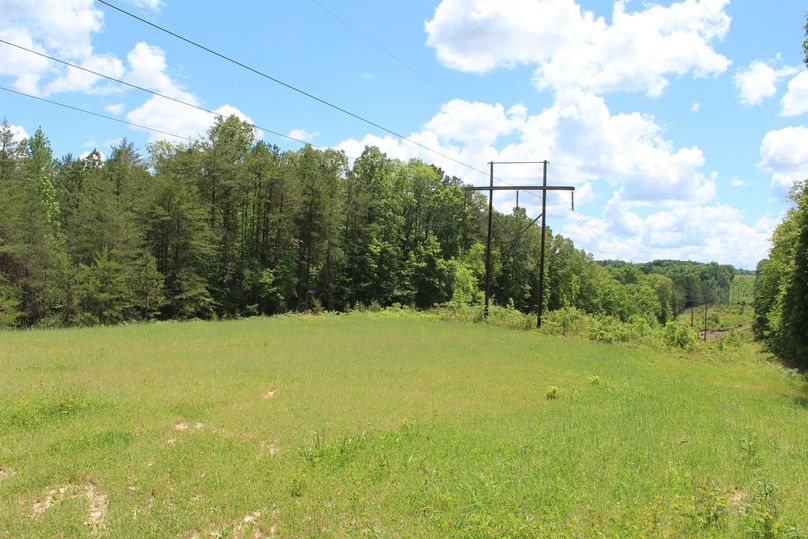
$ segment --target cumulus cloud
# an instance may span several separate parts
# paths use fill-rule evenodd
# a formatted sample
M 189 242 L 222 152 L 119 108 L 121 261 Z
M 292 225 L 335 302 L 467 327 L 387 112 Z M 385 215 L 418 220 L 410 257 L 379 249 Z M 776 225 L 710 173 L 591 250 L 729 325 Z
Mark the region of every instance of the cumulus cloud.
M 429 121 L 425 126 L 428 131 L 435 134 L 440 141 L 445 142 L 455 141 L 474 148 L 487 146 L 493 144 L 499 136 L 507 135 L 524 124 L 527 114 L 527 109 L 522 105 L 516 105 L 505 111 L 501 104 L 494 105 L 477 102 L 470 102 L 459 99 L 453 99 L 441 107 L 440 112 Z
M 700 110 L 701 106 L 699 102 L 697 101 L 691 104 L 691 111 L 695 113 L 698 113 Z
M 12 124 L 8 124 L 8 128 L 12 134 L 12 141 L 19 143 L 20 142 L 28 138 L 29 136 L 23 126 L 19 125 Z
M 593 253 L 597 259 L 616 258 L 641 262 L 657 259 L 675 259 L 708 262 L 716 260 L 752 270 L 759 261 L 767 256 L 770 236 L 777 220 L 767 217 L 760 218 L 752 227 L 743 223 L 743 217 L 739 211 L 724 204 L 681 206 L 652 213 L 642 218 L 628 208 L 621 208 L 619 199 L 612 200 L 602 218 L 567 220 L 562 229 L 562 233 L 573 239 L 577 246 Z
M 165 52 L 158 46 L 154 46 L 144 42 L 138 42 L 127 55 L 129 70 L 126 77 L 128 81 L 135 85 L 142 86 L 177 99 L 186 100 L 189 96 L 169 75 Z
M 30 39 L 40 43 L 48 49 L 68 58 L 83 58 L 92 55 L 91 34 L 101 30 L 103 23 L 103 13 L 97 9 L 94 0 L 0 0 L 0 10 L 3 14 L 3 31 L 10 29 L 27 33 Z
M 117 103 L 113 104 L 105 105 L 104 109 L 108 112 L 116 116 L 120 115 L 124 110 L 126 106 L 122 103 Z
M 488 161 L 552 160 L 552 171 L 560 178 L 580 186 L 590 182 L 605 182 L 618 190 L 623 201 L 634 206 L 655 203 L 706 202 L 715 195 L 715 179 L 701 171 L 705 161 L 703 153 L 698 147 L 674 148 L 652 116 L 637 113 L 612 114 L 601 97 L 580 91 L 557 96 L 553 105 L 533 116 L 521 105 L 506 110 L 501 104 L 489 105 L 452 100 L 420 131 L 410 135 L 411 139 L 460 161 L 473 164 L 482 169 Z M 477 183 L 485 183 L 486 175 L 473 172 L 463 166 L 407 142 L 387 136 L 368 135 L 361 140 L 351 139 L 338 145 L 349 155 L 359 155 L 365 145 L 376 145 L 392 157 L 402 159 L 417 157 L 435 163 L 449 173 Z M 516 182 L 534 180 L 537 172 L 529 167 L 502 168 L 502 175 Z M 502 134 L 510 134 L 513 140 L 499 149 L 494 144 Z M 485 120 L 475 120 L 473 112 L 480 112 Z
M 760 165 L 762 169 L 772 174 L 771 187 L 773 196 L 783 197 L 787 194 L 794 182 L 808 178 L 808 129 L 804 126 L 795 126 L 769 131 L 764 137 L 760 147 L 761 158 Z
M 316 139 L 317 136 L 319 136 L 319 132 L 315 131 L 314 132 L 308 131 L 304 129 L 297 128 L 292 130 L 286 135 L 289 137 L 301 141 L 307 142 L 311 142 Z
M 535 83 L 538 88 L 560 91 L 577 88 L 599 93 L 614 91 L 641 91 L 653 96 L 660 95 L 667 85 L 669 76 L 691 74 L 699 78 L 717 75 L 726 70 L 731 62 L 712 48 L 712 43 L 723 38 L 728 31 L 731 19 L 724 10 L 729 0 L 686 0 L 667 6 L 651 5 L 639 11 L 629 12 L 624 1 L 615 1 L 610 23 L 579 6 L 574 0 L 514 0 L 507 2 L 488 0 L 443 0 L 436 10 L 433 18 L 425 23 L 428 44 L 435 49 L 439 60 L 448 67 L 464 71 L 484 73 L 499 67 L 510 68 L 520 65 L 536 65 Z
M 183 139 L 195 138 L 205 135 L 216 120 L 217 116 L 198 109 L 193 109 L 182 104 L 164 99 L 157 96 L 153 96 L 141 105 L 126 114 L 127 121 L 149 128 L 160 130 Z M 234 115 L 243 121 L 253 124 L 252 119 L 232 105 L 226 104 L 214 110 L 217 114 L 226 117 Z M 177 138 L 162 133 L 152 132 L 150 136 L 150 141 L 165 139 L 172 140 Z M 183 101 L 198 104 L 198 99 L 189 92 L 181 96 Z M 257 138 L 262 138 L 263 132 L 256 131 Z M 173 140 L 178 143 L 184 140 Z
M 736 72 L 733 80 L 736 87 L 739 91 L 739 97 L 742 104 L 749 106 L 757 105 L 767 98 L 774 96 L 777 91 L 777 85 L 780 80 L 797 72 L 797 68 L 786 66 L 776 69 L 768 63 L 761 61 L 754 61 L 745 69 L 741 69 Z
M 808 71 L 802 70 L 799 74 L 792 79 L 788 84 L 788 89 L 781 101 L 782 109 L 780 114 L 784 116 L 796 116 L 808 112 Z
M 163 0 L 130 0 L 136 7 L 147 8 L 156 11 L 160 9 L 164 6 Z
M 217 116 L 208 112 L 157 96 L 153 96 L 139 106 L 127 113 L 126 119 L 130 122 L 176 135 L 181 139 L 203 136 L 215 121 Z M 169 73 L 165 52 L 159 47 L 140 42 L 127 54 L 129 69 L 126 76 L 129 81 L 186 103 L 202 107 L 200 100 L 192 93 L 184 89 L 181 84 L 174 80 Z M 232 105 L 226 104 L 214 110 L 217 115 L 225 116 L 236 115 L 240 120 L 254 124 L 251 118 Z M 153 131 L 149 140 L 169 139 L 177 138 Z M 263 133 L 258 129 L 255 136 L 262 139 Z
M 109 83 L 97 76 L 78 69 L 68 67 L 64 73 L 47 84 L 42 92 L 46 95 L 57 93 L 74 91 L 95 94 L 108 94 L 123 91 L 121 86 Z M 121 78 L 126 70 L 120 58 L 108 55 L 91 55 L 80 62 L 81 67 L 115 78 Z
M 48 52 L 68 60 L 83 61 L 93 56 L 91 37 L 103 28 L 103 13 L 97 9 L 92 0 L 0 0 L 0 11 L 3 15 L 0 25 L 0 38 L 40 52 Z M 43 94 L 47 92 L 40 88 L 40 81 L 51 73 L 62 79 L 56 83 L 58 90 L 72 89 L 68 82 L 76 81 L 80 89 L 86 85 L 87 79 L 72 73 L 66 73 L 64 69 L 48 63 L 45 59 L 3 44 L 3 52 L 0 56 L 0 75 L 14 76 L 16 88 L 27 93 Z M 94 63 L 103 62 L 106 57 L 98 57 Z

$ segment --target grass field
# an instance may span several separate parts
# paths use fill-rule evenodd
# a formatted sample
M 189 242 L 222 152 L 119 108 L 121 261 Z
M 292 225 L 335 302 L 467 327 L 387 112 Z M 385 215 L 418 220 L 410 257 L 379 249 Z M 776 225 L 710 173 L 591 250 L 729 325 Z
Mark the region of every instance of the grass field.
M 456 537 L 801 536 L 808 530 L 808 388 L 803 377 L 762 360 L 747 346 L 733 362 L 562 337 L 551 337 L 490 326 L 354 314 L 212 322 L 172 323 L 101 328 L 0 333 L 0 537 L 90 536 L 241 537 L 421 536 Z

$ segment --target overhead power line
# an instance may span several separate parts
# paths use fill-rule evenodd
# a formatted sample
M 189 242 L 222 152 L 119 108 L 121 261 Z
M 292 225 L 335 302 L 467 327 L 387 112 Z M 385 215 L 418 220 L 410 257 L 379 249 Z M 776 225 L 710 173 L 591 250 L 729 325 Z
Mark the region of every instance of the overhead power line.
M 101 4 L 141 22 L 204 51 L 297 93 L 358 120 L 366 124 L 381 130 L 393 136 L 453 162 L 482 175 L 488 174 L 484 171 L 410 138 L 366 118 L 308 92 L 226 55 L 150 21 L 115 5 L 105 0 L 96 0 Z
M 43 102 L 91 115 L 120 123 L 139 128 L 169 136 L 192 141 L 192 139 L 186 136 L 180 135 L 155 128 L 98 113 L 63 103 L 36 96 L 8 88 L 0 86 L 0 90 L 37 100 Z
M 398 57 L 386 48 L 369 36 L 325 6 L 316 0 L 309 0 L 322 10 L 357 34 L 383 52 L 391 58 L 410 71 L 427 83 L 451 99 L 452 95 L 406 62 Z
M 0 38 L 0 42 L 5 44 L 50 60 L 91 74 L 162 98 L 168 100 L 208 113 L 220 118 L 225 117 L 222 114 L 198 105 L 169 96 L 129 82 L 83 67 L 61 59 L 36 51 Z M 325 149 L 312 143 L 275 131 L 255 124 L 251 124 L 256 128 L 274 135 L 302 144 L 308 144 L 321 149 Z

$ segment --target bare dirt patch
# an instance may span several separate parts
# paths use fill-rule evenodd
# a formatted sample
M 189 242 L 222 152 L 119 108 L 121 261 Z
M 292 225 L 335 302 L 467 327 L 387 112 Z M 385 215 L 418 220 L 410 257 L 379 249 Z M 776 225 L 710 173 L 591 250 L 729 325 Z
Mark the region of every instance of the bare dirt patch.
M 57 489 L 48 489 L 43 498 L 34 502 L 31 513 L 32 518 L 39 518 L 53 507 L 67 500 L 75 499 L 83 495 L 88 505 L 88 517 L 83 523 L 91 528 L 91 535 L 98 538 L 105 530 L 105 521 L 108 499 L 107 495 L 100 492 L 92 482 L 87 482 L 83 486 L 72 484 L 63 485 Z
M 13 474 L 14 476 L 13 471 L 0 467 L 0 481 L 4 480 L 12 476 Z
M 200 539 L 205 536 L 216 537 L 223 537 L 227 531 L 227 536 L 231 536 L 239 539 L 243 538 L 262 539 L 275 537 L 275 526 L 271 526 L 268 530 L 257 523 L 261 516 L 261 511 L 255 511 L 246 515 L 239 521 L 223 529 L 212 531 L 201 536 L 195 531 L 188 539 Z
M 741 510 L 746 503 L 748 499 L 748 493 L 746 490 L 739 488 L 735 488 L 729 493 L 728 504 L 731 509 L 737 512 Z
M 271 456 L 275 456 L 280 452 L 280 448 L 273 442 L 269 441 L 265 441 L 261 443 L 261 448 L 262 452 L 270 455 Z
M 184 422 L 178 422 L 174 425 L 174 429 L 178 431 L 185 431 L 189 429 L 189 427 L 188 423 Z
M 97 537 L 101 532 L 105 530 L 105 517 L 107 508 L 108 496 L 98 491 L 93 483 L 86 483 L 84 490 L 84 494 L 89 506 L 89 514 L 85 524 L 90 526 L 94 537 Z
M 268 388 L 265 392 L 263 396 L 264 399 L 270 399 L 275 397 L 276 393 L 276 389 L 274 388 Z

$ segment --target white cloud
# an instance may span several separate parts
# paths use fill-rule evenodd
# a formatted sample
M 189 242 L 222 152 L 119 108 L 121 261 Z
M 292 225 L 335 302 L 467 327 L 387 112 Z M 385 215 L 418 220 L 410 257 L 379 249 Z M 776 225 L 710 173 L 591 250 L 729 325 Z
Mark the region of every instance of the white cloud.
M 22 125 L 9 124 L 8 127 L 12 135 L 12 141 L 18 143 L 30 137 Z
M 157 96 L 153 96 L 145 102 L 126 114 L 127 121 L 182 137 L 192 138 L 204 135 L 217 118 L 214 114 Z M 201 106 L 199 99 L 171 78 L 167 71 L 168 67 L 164 51 L 159 47 L 140 42 L 126 55 L 130 68 L 126 78 L 132 82 L 192 105 Z M 226 104 L 213 111 L 218 115 L 227 116 L 234 115 L 243 121 L 255 124 L 248 116 L 232 105 Z M 174 138 L 164 134 L 152 132 L 150 141 Z M 262 138 L 264 133 L 257 129 L 256 138 Z
M 781 115 L 786 116 L 796 116 L 808 112 L 808 71 L 803 70 L 788 83 L 788 89 L 781 101 L 782 106 Z
M 84 151 L 79 155 L 79 159 L 86 159 L 92 155 L 93 153 L 97 154 L 97 155 L 101 162 L 106 160 L 106 155 L 102 151 L 95 147 L 92 151 Z
M 509 134 L 519 127 L 523 126 L 527 115 L 527 109 L 522 105 L 515 105 L 506 112 L 500 103 L 493 105 L 477 102 L 469 102 L 459 99 L 454 99 L 441 106 L 440 112 L 425 125 L 426 129 L 437 136 L 440 141 L 445 142 L 455 141 L 474 148 L 487 146 L 493 144 L 498 137 Z
M 215 115 L 155 96 L 153 96 L 140 106 L 127 113 L 126 117 L 127 121 L 149 128 L 156 129 L 181 137 L 190 138 L 204 136 L 216 120 Z M 234 115 L 243 121 L 254 123 L 250 118 L 235 107 L 227 104 L 215 109 L 216 114 L 224 116 Z M 152 132 L 150 136 L 150 141 L 175 138 L 160 133 Z M 183 93 L 181 97 L 183 101 L 197 103 L 197 99 L 191 93 Z M 256 133 L 256 138 L 262 138 L 263 134 L 259 129 Z M 182 142 L 182 140 L 175 140 L 175 142 Z
M 687 202 L 704 203 L 715 196 L 715 179 L 701 172 L 705 159 L 699 147 L 673 149 L 672 143 L 664 138 L 662 129 L 652 116 L 638 114 L 611 114 L 603 98 L 580 92 L 571 92 L 557 97 L 552 106 L 531 117 L 522 106 L 506 110 L 502 105 L 489 105 L 452 100 L 420 131 L 411 135 L 411 139 L 460 161 L 473 164 L 481 170 L 488 161 L 550 160 L 552 173 L 561 180 L 581 186 L 589 182 L 605 181 L 618 190 L 625 203 L 635 205 Z M 387 136 L 368 135 L 361 140 L 347 140 L 338 146 L 349 155 L 358 156 L 366 145 L 376 145 L 392 157 L 402 159 L 417 157 L 436 164 L 451 174 L 479 183 L 485 182 L 486 177 L 412 144 Z M 535 180 L 537 171 L 530 167 L 503 167 L 497 174 L 515 181 Z M 516 140 L 499 149 L 493 145 L 499 136 L 508 133 Z M 471 112 L 481 112 L 482 119 L 477 120 Z
M 603 217 L 590 219 L 585 223 L 581 220 L 568 220 L 562 228 L 562 233 L 571 238 L 577 246 L 593 253 L 597 259 L 616 258 L 641 262 L 656 259 L 670 259 L 691 260 L 705 262 L 718 261 L 753 270 L 759 260 L 766 257 L 769 246 L 768 240 L 777 221 L 766 217 L 762 218 L 753 226 L 745 225 L 739 211 L 724 204 L 681 206 L 640 217 L 628 208 L 622 207 L 619 198 L 610 202 Z
M 698 77 L 714 76 L 726 70 L 731 62 L 712 48 L 711 43 L 724 37 L 729 28 L 731 18 L 723 11 L 729 0 L 685 0 L 666 6 L 651 5 L 640 11 L 628 12 L 623 1 L 615 1 L 611 24 L 582 8 L 573 0 L 512 0 L 508 2 L 489 0 L 442 0 L 431 20 L 425 23 L 428 44 L 436 49 L 438 58 L 448 67 L 464 71 L 484 73 L 499 67 L 511 68 L 520 65 L 536 65 L 535 84 L 540 89 L 550 88 L 558 91 L 579 88 L 598 93 L 613 91 L 642 91 L 655 97 L 665 89 L 670 75 L 681 76 L 690 73 Z
M 116 78 L 121 78 L 125 73 L 124 63 L 114 55 L 94 53 L 91 41 L 94 34 L 100 32 L 103 26 L 103 12 L 97 9 L 93 0 L 0 0 L 0 13 L 4 14 L 0 25 L 0 37 L 23 47 L 64 59 L 90 70 Z M 14 86 L 22 92 L 45 96 L 56 93 L 75 92 L 95 94 L 106 94 L 123 91 L 122 87 L 79 69 L 71 68 L 7 45 L 2 45 L 3 49 L 0 58 L 0 75 L 15 77 Z
M 82 61 L 92 56 L 91 36 L 103 28 L 103 13 L 97 9 L 92 0 L 0 0 L 0 11 L 2 18 L 0 25 L 0 37 L 10 42 L 41 52 L 48 52 L 65 59 Z M 64 74 L 64 69 L 48 64 L 47 60 L 24 51 L 4 45 L 0 58 L 0 75 L 15 77 L 14 87 L 26 93 L 43 94 L 40 85 L 41 79 L 52 73 L 59 75 Z M 66 88 L 68 80 L 64 80 L 58 84 Z
M 90 40 L 91 34 L 101 30 L 103 23 L 103 12 L 97 9 L 93 0 L 0 0 L 0 10 L 3 14 L 3 30 L 11 29 L 22 30 L 33 40 L 38 42 L 62 56 L 75 59 L 89 56 L 93 52 Z
M 113 83 L 107 83 L 105 79 L 78 69 L 68 67 L 64 74 L 54 79 L 47 84 L 42 92 L 46 95 L 56 93 L 73 91 L 98 94 L 106 94 L 123 91 L 122 87 Z M 125 71 L 123 64 L 117 57 L 106 55 L 91 55 L 78 64 L 87 69 L 115 78 L 121 78 Z M 101 86 L 97 85 L 101 79 L 105 81 Z
M 701 104 L 697 101 L 691 105 L 691 111 L 695 113 L 698 113 L 700 110 Z
M 116 104 L 110 104 L 104 107 L 106 111 L 116 116 L 120 115 L 124 110 L 126 106 L 122 103 L 118 103 Z
M 19 90 L 26 93 L 39 94 L 40 92 L 38 87 L 40 79 L 51 70 L 46 59 L 6 45 L 2 43 L 2 54 L 0 54 L 0 75 L 10 76 L 15 78 L 14 86 Z M 8 27 L 4 25 L 0 27 L 0 37 L 8 41 L 39 52 L 44 52 L 43 47 L 35 42 L 30 34 L 22 28 Z
M 154 46 L 139 41 L 127 55 L 129 70 L 126 77 L 127 81 L 138 86 L 142 86 L 177 99 L 187 101 L 190 94 L 182 90 L 180 86 L 174 82 L 167 72 L 168 68 L 165 53 L 159 46 Z
M 776 69 L 768 63 L 760 61 L 754 61 L 744 70 L 737 70 L 733 80 L 735 85 L 738 89 L 741 103 L 748 106 L 753 106 L 759 104 L 766 98 L 774 96 L 777 91 L 777 85 L 780 80 L 797 72 L 796 68 L 788 66 Z
M 733 187 L 737 188 L 747 186 L 751 183 L 743 179 L 735 177 L 730 181 L 730 185 Z
M 286 135 L 289 137 L 298 140 L 306 142 L 311 142 L 316 139 L 319 134 L 317 131 L 311 132 L 304 129 L 297 128 L 292 130 Z
M 156 11 L 160 10 L 164 5 L 163 0 L 130 0 L 136 7 L 147 8 Z
M 760 165 L 762 169 L 772 174 L 772 195 L 784 198 L 795 181 L 808 178 L 808 129 L 804 126 L 793 126 L 777 130 L 769 131 L 764 137 L 760 147 L 761 158 Z

